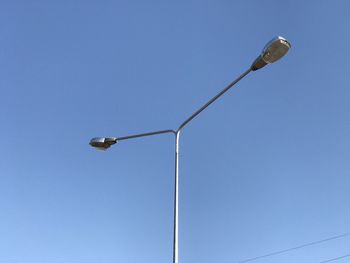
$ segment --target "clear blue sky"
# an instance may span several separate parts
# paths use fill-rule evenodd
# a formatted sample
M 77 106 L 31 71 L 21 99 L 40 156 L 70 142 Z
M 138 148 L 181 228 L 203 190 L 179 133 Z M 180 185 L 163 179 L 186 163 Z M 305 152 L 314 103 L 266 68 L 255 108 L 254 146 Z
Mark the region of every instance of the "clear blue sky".
M 0 45 L 1 127 L 2 147 L 0 153 L 0 263 L 94 263 L 98 262 L 157 263 L 171 262 L 172 255 L 173 179 L 174 168 L 173 137 L 166 135 L 124 141 L 104 153 L 89 148 L 88 141 L 95 136 L 120 136 L 163 129 L 174 129 L 194 111 L 250 66 L 267 41 L 279 34 L 289 39 L 293 47 L 285 58 L 249 76 L 191 123 L 182 133 L 180 171 L 180 263 L 233 263 L 249 258 L 350 232 L 350 146 L 349 1 L 302 0 L 274 1 L 183 0 L 177 1 L 13 1 L 0 2 Z M 316 263 L 350 253 L 350 236 L 276 256 L 254 261 L 258 263 Z M 345 258 L 338 263 L 350 262 L 350 258 Z

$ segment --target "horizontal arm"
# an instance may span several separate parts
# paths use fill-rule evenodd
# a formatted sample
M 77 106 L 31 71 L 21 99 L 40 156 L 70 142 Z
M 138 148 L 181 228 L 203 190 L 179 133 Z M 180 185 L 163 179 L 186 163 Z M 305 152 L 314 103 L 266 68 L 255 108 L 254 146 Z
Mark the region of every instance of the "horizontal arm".
M 141 137 L 157 135 L 159 134 L 170 133 L 176 134 L 177 133 L 173 130 L 161 130 L 159 131 L 158 131 L 146 133 L 131 135 L 117 138 L 117 141 L 125 140 L 130 139 Z

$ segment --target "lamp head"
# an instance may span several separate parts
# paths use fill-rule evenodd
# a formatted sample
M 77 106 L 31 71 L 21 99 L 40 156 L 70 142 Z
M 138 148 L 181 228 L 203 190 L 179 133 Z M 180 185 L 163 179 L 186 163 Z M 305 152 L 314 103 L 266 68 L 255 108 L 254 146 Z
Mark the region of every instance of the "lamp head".
M 117 138 L 113 137 L 96 137 L 91 139 L 89 144 L 93 147 L 100 150 L 105 150 L 109 148 L 112 145 L 117 143 Z
M 288 51 L 291 48 L 291 44 L 284 38 L 279 36 L 274 38 L 266 44 L 261 54 L 253 63 L 251 67 L 252 70 L 255 71 L 265 66 L 265 65 L 273 63 L 283 57 Z

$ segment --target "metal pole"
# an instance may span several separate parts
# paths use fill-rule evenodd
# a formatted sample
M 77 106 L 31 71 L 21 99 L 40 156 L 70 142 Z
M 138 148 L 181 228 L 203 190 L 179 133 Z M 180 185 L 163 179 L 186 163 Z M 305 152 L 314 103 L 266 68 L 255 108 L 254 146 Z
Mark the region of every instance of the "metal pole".
M 173 263 L 178 263 L 178 210 L 179 202 L 178 198 L 179 188 L 179 148 L 180 130 L 178 130 L 175 134 L 175 172 L 174 193 L 174 226 L 173 247 Z
M 179 143 L 181 130 L 198 115 L 215 101 L 225 93 L 237 83 L 252 71 L 250 67 L 236 79 L 227 86 L 220 92 L 189 117 L 182 123 L 176 131 L 172 131 L 175 135 L 175 165 L 174 200 L 174 225 L 173 248 L 173 263 L 178 263 L 178 249 L 179 251 L 178 244 L 178 212 L 179 202 L 178 198 L 179 190 Z

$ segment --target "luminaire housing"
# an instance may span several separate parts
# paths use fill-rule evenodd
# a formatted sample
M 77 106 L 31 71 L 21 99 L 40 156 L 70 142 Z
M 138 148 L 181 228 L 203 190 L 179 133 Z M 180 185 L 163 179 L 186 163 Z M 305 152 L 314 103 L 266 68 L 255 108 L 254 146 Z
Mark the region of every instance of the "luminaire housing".
M 100 150 L 105 150 L 109 148 L 112 145 L 117 143 L 117 138 L 113 137 L 96 137 L 91 139 L 89 144 L 93 147 Z
M 252 70 L 255 71 L 259 69 L 280 59 L 288 52 L 291 47 L 291 44 L 284 38 L 280 36 L 274 38 L 266 44 L 262 51 L 261 55 L 254 61 L 251 67 Z

